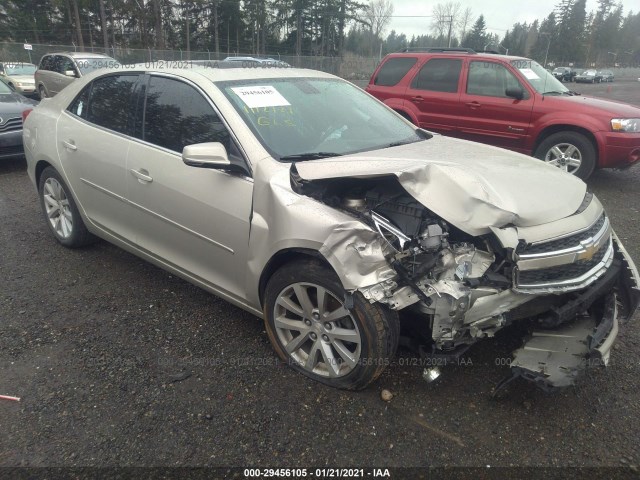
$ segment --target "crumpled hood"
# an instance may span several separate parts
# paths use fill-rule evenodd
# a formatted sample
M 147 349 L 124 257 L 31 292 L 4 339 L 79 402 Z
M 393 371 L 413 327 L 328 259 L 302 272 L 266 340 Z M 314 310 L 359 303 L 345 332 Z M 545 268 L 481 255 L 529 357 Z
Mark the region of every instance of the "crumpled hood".
M 362 178 L 395 175 L 405 190 L 422 204 L 447 221 L 471 235 L 488 233 L 490 227 L 519 226 L 533 226 L 558 220 L 573 214 L 581 206 L 587 186 L 578 178 L 536 159 L 495 147 L 435 135 L 432 139 L 406 145 L 334 158 L 295 163 L 300 178 L 308 181 L 345 177 Z

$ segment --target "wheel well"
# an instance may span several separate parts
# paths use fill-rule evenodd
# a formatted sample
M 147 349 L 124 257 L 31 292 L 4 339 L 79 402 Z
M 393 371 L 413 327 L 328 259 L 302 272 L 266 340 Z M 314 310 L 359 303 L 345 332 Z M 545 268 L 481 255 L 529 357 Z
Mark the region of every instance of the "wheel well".
M 259 296 L 260 304 L 263 305 L 264 299 L 264 294 L 268 282 L 272 275 L 279 269 L 286 264 L 296 261 L 314 259 L 319 261 L 329 268 L 333 269 L 327 260 L 317 251 L 309 249 L 299 248 L 292 248 L 280 251 L 273 255 L 264 268 L 260 277 L 259 286 Z
M 598 160 L 598 144 L 596 138 L 589 130 L 573 125 L 562 125 L 553 125 L 546 128 L 539 134 L 532 151 L 534 155 L 542 142 L 551 135 L 561 132 L 570 131 L 582 134 L 584 136 L 592 143 L 596 154 L 596 165 Z
M 39 185 L 40 179 L 41 173 L 42 175 L 43 170 L 52 165 L 45 160 L 41 160 L 37 162 L 35 169 L 35 173 L 36 185 Z

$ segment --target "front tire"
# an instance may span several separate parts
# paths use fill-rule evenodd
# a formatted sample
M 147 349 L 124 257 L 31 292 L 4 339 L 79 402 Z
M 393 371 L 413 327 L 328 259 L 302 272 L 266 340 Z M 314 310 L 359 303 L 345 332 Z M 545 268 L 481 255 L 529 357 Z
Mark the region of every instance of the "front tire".
M 399 339 L 399 323 L 397 313 L 379 304 L 371 304 L 359 293 L 352 295 L 352 306 L 347 302 L 346 293 L 335 273 L 318 261 L 310 260 L 286 265 L 276 272 L 269 281 L 265 292 L 264 313 L 266 331 L 271 342 L 278 355 L 296 370 L 315 380 L 333 387 L 352 390 L 362 389 L 378 378 L 395 353 Z
M 52 167 L 48 167 L 42 172 L 39 182 L 39 196 L 44 218 L 50 230 L 58 242 L 69 248 L 78 248 L 92 243 L 97 239 L 86 229 L 78 209 L 69 189 L 57 171 Z
M 534 156 L 571 174 L 575 175 L 584 180 L 588 178 L 596 167 L 596 151 L 593 144 L 582 134 L 575 132 L 568 131 L 554 134 L 544 139 L 535 152 Z

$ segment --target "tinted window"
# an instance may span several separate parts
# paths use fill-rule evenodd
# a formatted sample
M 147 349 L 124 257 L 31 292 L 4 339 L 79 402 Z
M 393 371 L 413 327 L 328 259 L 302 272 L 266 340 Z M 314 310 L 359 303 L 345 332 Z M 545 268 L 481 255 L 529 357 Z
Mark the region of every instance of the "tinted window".
M 467 93 L 473 95 L 500 97 L 506 97 L 505 92 L 507 88 L 523 88 L 519 82 L 503 65 L 491 62 L 474 61 L 469 64 L 469 71 L 467 83 Z
M 45 70 L 52 70 L 53 62 L 53 56 L 47 55 L 49 56 L 44 56 L 41 61 L 40 66 L 39 68 Z
M 72 71 L 76 74 L 76 69 L 74 63 L 70 58 L 62 56 L 58 56 L 56 63 L 56 70 L 58 73 L 65 74 L 66 71 Z
M 458 89 L 458 85 L 461 69 L 462 61 L 458 59 L 435 58 L 428 61 L 421 69 L 411 85 L 416 89 L 441 92 L 455 93 Z
M 374 81 L 374 85 L 387 86 L 393 86 L 397 84 L 417 62 L 417 58 L 405 57 L 395 57 L 387 60 L 380 69 Z
M 182 152 L 184 146 L 194 144 L 209 142 L 221 142 L 229 150 L 230 139 L 228 131 L 215 112 L 202 95 L 194 88 L 181 81 L 160 77 L 151 76 L 147 92 L 144 120 L 143 140 L 177 152 Z
M 137 75 L 122 75 L 118 76 L 109 76 L 97 79 L 92 84 L 88 107 L 88 115 L 85 117 L 84 111 L 81 112 L 82 116 L 91 122 L 117 132 L 124 133 L 128 133 L 128 127 L 131 109 L 132 97 L 132 91 L 138 77 Z

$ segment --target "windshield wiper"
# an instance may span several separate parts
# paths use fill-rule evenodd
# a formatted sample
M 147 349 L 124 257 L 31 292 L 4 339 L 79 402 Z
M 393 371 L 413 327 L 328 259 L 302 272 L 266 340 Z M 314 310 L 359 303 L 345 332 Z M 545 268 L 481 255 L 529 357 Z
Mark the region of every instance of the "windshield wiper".
M 572 96 L 576 94 L 576 92 L 573 92 L 568 90 L 566 91 L 548 91 L 543 93 L 543 95 L 552 94 L 567 95 Z
M 333 152 L 309 152 L 305 153 L 302 153 L 283 156 L 279 157 L 281 161 L 297 160 L 297 161 L 312 160 L 325 158 L 330 157 L 334 157 L 343 155 L 344 154 Z

